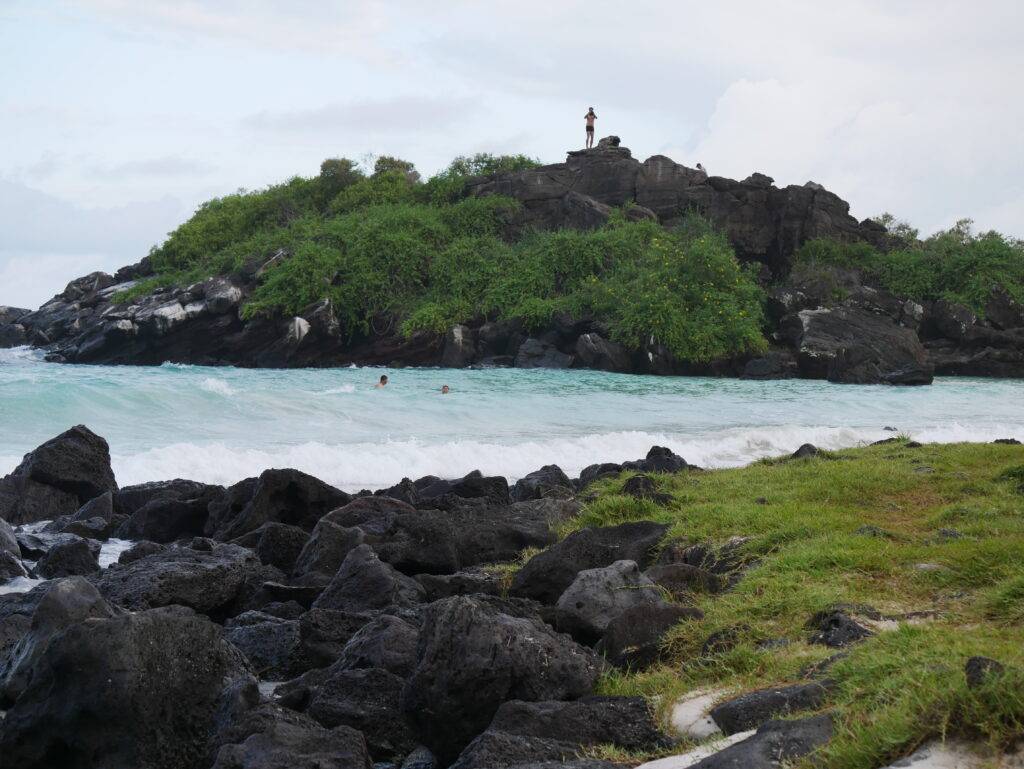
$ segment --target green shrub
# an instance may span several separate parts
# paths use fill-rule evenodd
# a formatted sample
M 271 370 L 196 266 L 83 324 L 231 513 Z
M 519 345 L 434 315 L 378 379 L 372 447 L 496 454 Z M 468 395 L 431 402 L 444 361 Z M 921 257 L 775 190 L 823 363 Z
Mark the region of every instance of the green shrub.
M 467 180 L 473 177 L 515 172 L 540 166 L 540 161 L 521 154 L 496 156 L 488 153 L 479 153 L 472 156 L 460 156 L 454 159 L 446 169 L 433 177 L 424 184 L 420 195 L 424 201 L 438 203 L 451 202 L 463 197 Z
M 994 287 L 1004 288 L 1016 301 L 1024 301 L 1024 244 L 995 232 L 973 234 L 969 220 L 961 220 L 953 228 L 938 233 L 923 241 L 916 241 L 904 232 L 905 246 L 884 254 L 864 243 L 844 243 L 828 240 L 811 240 L 795 254 L 795 264 L 812 269 L 815 265 L 835 266 L 859 270 L 882 287 L 896 295 L 921 300 L 945 299 L 966 305 L 980 312 Z
M 156 276 L 122 298 L 129 299 L 151 286 L 181 283 L 231 271 L 282 250 L 291 256 L 268 270 L 243 310 L 245 317 L 299 314 L 313 303 L 329 298 L 342 328 L 348 335 L 365 334 L 379 322 L 396 323 L 406 335 L 420 330 L 441 333 L 454 324 L 483 319 L 521 319 L 530 330 L 544 327 L 558 311 L 605 323 L 613 339 L 631 348 L 641 348 L 652 336 L 681 360 L 701 361 L 762 349 L 761 292 L 750 274 L 741 269 L 725 237 L 700 218 L 690 218 L 672 232 L 651 221 L 629 222 L 621 211 L 605 227 L 588 231 L 532 232 L 514 244 L 501 238 L 519 203 L 499 196 L 463 198 L 460 187 L 469 176 L 533 167 L 537 162 L 522 156 L 475 155 L 456 159 L 446 170 L 423 185 L 410 163 L 386 156 L 377 159 L 372 176 L 363 175 L 352 160 L 326 160 L 314 180 L 297 179 L 256 192 L 224 196 L 204 205 L 152 253 Z

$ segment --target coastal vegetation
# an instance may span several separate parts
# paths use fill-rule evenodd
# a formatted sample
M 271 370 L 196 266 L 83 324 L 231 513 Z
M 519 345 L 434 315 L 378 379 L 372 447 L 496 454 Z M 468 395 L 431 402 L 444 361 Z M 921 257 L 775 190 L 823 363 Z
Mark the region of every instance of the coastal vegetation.
M 821 454 L 805 459 L 763 460 L 743 468 L 655 475 L 660 502 L 623 494 L 624 475 L 593 483 L 584 512 L 563 531 L 650 519 L 672 525 L 666 540 L 721 544 L 742 535 L 734 586 L 722 594 L 698 591 L 675 597 L 701 608 L 705 619 L 680 623 L 664 640 L 664 663 L 642 672 L 617 672 L 604 677 L 603 693 L 647 696 L 665 712 L 680 695 L 698 688 L 735 693 L 801 681 L 816 664 L 835 685 L 823 708 L 837 714 L 837 734 L 813 765 L 845 769 L 872 769 L 905 755 L 929 739 L 962 737 L 999 751 L 1016 739 L 1024 726 L 1024 519 L 1022 515 L 1024 467 L 1019 446 L 990 444 L 915 444 L 899 438 L 880 445 Z M 811 617 L 834 606 L 874 616 L 871 636 L 841 652 L 809 642 Z M 968 686 L 963 665 L 972 656 L 990 657 L 1006 665 L 1005 673 L 979 686 Z M 736 643 L 709 655 L 702 647 L 716 631 L 729 632 Z
M 326 160 L 318 178 L 293 180 L 256 192 L 241 192 L 207 202 L 150 254 L 155 275 L 119 297 L 125 301 L 167 283 L 182 284 L 241 269 L 254 256 L 267 257 L 282 249 L 291 256 L 268 270 L 243 310 L 244 318 L 299 313 L 317 301 L 329 300 L 343 330 L 350 335 L 367 333 L 376 318 L 390 317 L 406 335 L 422 330 L 442 333 L 454 324 L 481 318 L 522 320 L 528 329 L 542 329 L 557 312 L 589 316 L 606 325 L 612 339 L 634 349 L 652 334 L 679 359 L 701 361 L 763 349 L 762 293 L 751 270 L 741 267 L 725 236 L 695 216 L 670 231 L 651 221 L 630 221 L 619 211 L 605 227 L 592 231 L 531 232 L 512 243 L 503 236 L 503 224 L 519 203 L 501 196 L 463 197 L 462 190 L 469 176 L 530 168 L 535 162 L 522 156 L 479 156 L 457 158 L 447 169 L 423 183 L 410 164 L 393 158 L 379 158 L 368 175 L 349 160 Z
M 883 252 L 865 243 L 845 243 L 834 240 L 818 239 L 809 241 L 795 253 L 796 267 L 812 271 L 821 267 L 837 267 L 859 270 L 872 282 L 898 296 L 921 300 L 945 300 L 966 305 L 977 312 L 982 311 L 993 287 L 1002 287 L 1016 302 L 1024 302 L 1024 243 L 994 231 L 976 233 L 969 219 L 960 220 L 952 227 L 920 240 L 915 230 L 905 223 L 895 221 L 889 214 L 879 218 L 897 243 L 893 250 Z
M 382 155 L 368 169 L 346 158 L 325 160 L 317 177 L 293 179 L 258 191 L 242 191 L 206 202 L 149 255 L 153 274 L 116 298 L 125 302 L 167 285 L 182 285 L 243 270 L 278 253 L 288 255 L 263 270 L 240 312 L 245 319 L 299 315 L 325 300 L 347 337 L 365 336 L 374 328 L 394 328 L 407 337 L 422 331 L 441 334 L 456 324 L 500 320 L 520 320 L 529 332 L 543 332 L 558 316 L 593 319 L 611 340 L 636 351 L 653 338 L 678 361 L 703 362 L 757 352 L 767 347 L 768 330 L 763 311 L 767 288 L 757 281 L 755 265 L 742 265 L 725 235 L 694 213 L 669 229 L 620 209 L 599 229 L 541 231 L 508 227 L 522 204 L 504 196 L 471 197 L 464 193 L 469 178 L 534 168 L 538 163 L 529 157 L 480 155 L 456 158 L 445 170 L 424 181 L 410 162 Z M 1013 301 L 1024 302 L 1024 244 L 994 232 L 974 233 L 967 219 L 922 241 L 911 226 L 882 215 L 894 249 L 884 252 L 866 243 L 821 239 L 806 242 L 793 257 L 797 274 L 825 274 L 837 268 L 858 270 L 865 280 L 898 296 L 922 300 L 948 299 L 981 311 L 994 287 L 1003 287 Z

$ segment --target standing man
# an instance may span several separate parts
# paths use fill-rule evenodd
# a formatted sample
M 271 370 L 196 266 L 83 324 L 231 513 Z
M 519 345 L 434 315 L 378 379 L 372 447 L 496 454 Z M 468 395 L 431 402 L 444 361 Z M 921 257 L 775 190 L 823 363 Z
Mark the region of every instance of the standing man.
M 592 106 L 591 106 L 585 116 L 586 126 L 586 148 L 592 148 L 594 139 L 594 124 L 597 117 Z

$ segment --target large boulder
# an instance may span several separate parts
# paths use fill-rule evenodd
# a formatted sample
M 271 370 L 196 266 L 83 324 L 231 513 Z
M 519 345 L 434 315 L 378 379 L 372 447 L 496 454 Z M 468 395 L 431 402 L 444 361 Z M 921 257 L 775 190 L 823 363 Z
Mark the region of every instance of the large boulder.
M 264 564 L 276 567 L 287 573 L 292 572 L 298 557 L 306 545 L 310 535 L 306 530 L 296 526 L 275 522 L 268 522 L 251 532 L 236 539 L 233 543 L 252 549 Z
M 405 574 L 451 574 L 477 565 L 515 559 L 524 548 L 543 547 L 554 541 L 553 526 L 569 514 L 569 506 L 558 500 L 537 500 L 507 505 L 508 490 L 503 478 L 499 484 L 480 477 L 491 484 L 490 496 L 467 497 L 446 493 L 444 498 L 464 500 L 447 511 L 416 510 L 402 502 L 384 497 L 364 497 L 325 517 L 299 560 L 300 567 L 316 558 L 329 566 L 340 552 L 357 544 L 352 527 L 362 532 L 363 541 L 372 547 L 381 559 Z M 505 497 L 504 502 L 492 502 L 491 497 Z M 350 528 L 334 530 L 328 523 Z M 453 487 L 463 492 L 462 484 Z
M 7 348 L 19 346 L 26 344 L 28 339 L 25 326 L 17 322 L 31 311 L 25 309 L 7 306 L 0 306 L 0 348 Z
M 0 551 L 7 552 L 15 556 L 20 556 L 20 549 L 15 532 L 12 526 L 4 520 L 0 518 Z
M 297 576 L 317 574 L 329 577 L 334 575 L 350 551 L 364 542 L 365 537 L 362 528 L 341 526 L 327 515 L 318 522 L 302 546 L 293 563 L 292 569 Z
M 830 681 L 814 681 L 781 687 L 753 691 L 719 704 L 708 713 L 724 734 L 729 735 L 757 728 L 771 718 L 788 715 L 801 710 L 816 710 L 822 706 L 832 685 Z
M 212 769 L 335 769 L 371 769 L 372 764 L 363 735 L 357 730 L 343 726 L 326 729 L 309 717 L 267 705 L 241 719 L 242 723 L 232 729 L 231 741 L 220 746 Z
M 221 638 L 220 629 L 210 621 L 178 606 L 107 618 L 94 618 L 70 626 L 54 636 L 32 669 L 30 680 L 6 715 L 0 735 L 0 750 L 5 762 L 27 769 L 46 769 L 57 766 L 85 766 L 114 769 L 131 765 L 156 769 L 197 769 L 205 765 L 219 714 L 232 708 L 229 699 L 256 687 L 243 657 Z
M 609 622 L 597 648 L 614 666 L 636 670 L 641 670 L 658 662 L 664 654 L 662 640 L 665 634 L 680 622 L 703 619 L 703 614 L 699 609 L 667 603 L 645 603 L 627 609 Z
M 422 586 L 413 579 L 402 574 L 388 564 L 381 561 L 370 546 L 363 544 L 350 551 L 329 584 L 313 604 L 313 608 L 330 609 L 348 612 L 362 612 L 393 608 L 407 609 L 422 603 L 425 599 L 425 592 Z
M 782 332 L 796 349 L 801 375 L 807 378 L 826 378 L 832 382 L 861 384 L 927 384 L 931 382 L 934 370 L 916 333 L 895 323 L 889 318 L 859 309 L 839 307 L 803 310 L 782 320 Z
M 277 522 L 298 526 L 310 532 L 323 514 L 349 503 L 351 496 L 301 471 L 271 469 L 263 472 L 258 479 L 248 479 L 230 488 L 224 498 L 210 505 L 206 531 L 208 536 L 224 541 L 236 538 L 254 530 L 269 522 Z
M 0 517 L 13 524 L 19 524 L 51 519 L 75 513 L 83 504 L 107 491 L 117 491 L 117 486 L 111 467 L 108 443 L 84 426 L 78 425 L 43 444 L 28 454 L 13 472 L 0 480 Z
M 1024 328 L 1024 304 L 1017 301 L 1002 287 L 996 287 L 991 291 L 985 306 L 985 318 L 996 328 L 1006 330 Z
M 577 339 L 574 350 L 574 365 L 585 368 L 616 372 L 628 372 L 633 369 L 630 355 L 623 346 L 605 339 L 599 333 L 591 332 L 582 335 Z
M 585 643 L 596 643 L 605 632 L 612 621 L 628 610 L 644 605 L 659 606 L 667 605 L 660 588 L 642 573 L 635 561 L 621 560 L 604 567 L 580 571 L 573 582 L 562 594 L 556 603 L 558 628 Z
M 402 706 L 423 741 L 445 763 L 450 763 L 474 736 L 485 729 L 502 702 L 512 699 L 529 701 L 575 699 L 590 693 L 602 668 L 594 653 L 550 629 L 531 609 L 518 602 L 464 595 L 435 602 L 427 608 L 420 639 L 417 665 L 403 692 Z
M 402 678 L 379 668 L 340 669 L 335 668 L 312 696 L 307 713 L 326 727 L 342 725 L 357 729 L 365 735 L 370 755 L 377 761 L 398 761 L 416 747 L 418 743 L 400 707 L 400 703 L 404 682 Z
M 190 499 L 202 496 L 213 489 L 219 489 L 223 492 L 223 487 L 206 484 L 200 482 L 182 479 L 150 482 L 122 487 L 114 495 L 115 509 L 119 512 L 130 516 L 149 502 L 159 498 L 182 499 Z
M 570 496 L 574 490 L 572 482 L 564 472 L 556 465 L 546 465 L 535 471 L 529 473 L 517 481 L 511 491 L 512 498 L 517 501 L 524 501 L 544 498 L 548 496 Z
M 573 364 L 573 356 L 560 351 L 553 345 L 547 342 L 531 338 L 522 343 L 515 356 L 515 368 L 551 368 L 558 369 L 567 368 Z
M 286 679 L 304 671 L 307 667 L 299 652 L 300 624 L 297 620 L 285 620 L 255 612 L 246 612 L 254 617 L 242 615 L 229 623 L 225 630 L 225 638 L 243 654 L 257 674 L 262 678 L 272 680 Z
M 207 551 L 198 551 L 187 547 L 173 546 L 126 564 L 114 564 L 103 571 L 98 581 L 99 591 L 112 603 L 134 611 L 177 604 L 191 608 L 201 613 L 219 617 L 229 610 L 247 585 L 260 578 L 262 566 L 252 551 L 233 545 L 218 545 Z
M 358 630 L 346 644 L 335 666 L 341 670 L 368 668 L 377 668 L 385 670 L 404 679 L 410 675 L 415 667 L 419 632 L 417 628 L 401 618 L 385 614 L 377 617 Z
M 203 534 L 208 520 L 210 504 L 221 500 L 225 492 L 222 487 L 195 483 L 190 481 L 176 481 L 161 489 L 147 489 L 155 492 L 144 501 L 144 493 L 139 489 L 127 495 L 124 489 L 118 496 L 119 503 L 124 507 L 133 506 L 130 516 L 118 532 L 122 538 L 167 543 L 183 538 Z
M 36 570 L 39 575 L 46 578 L 54 578 L 87 575 L 99 570 L 98 556 L 100 547 L 99 543 L 71 534 L 62 534 L 59 539 L 36 564 Z
M 826 714 L 797 720 L 771 720 L 762 725 L 754 735 L 730 746 L 692 765 L 692 769 L 735 769 L 739 767 L 746 769 L 777 769 L 809 754 L 825 745 L 832 738 L 833 726 L 830 716 Z
M 642 697 L 587 697 L 573 702 L 557 701 L 529 702 L 514 700 L 501 705 L 486 731 L 472 742 L 461 754 L 453 769 L 483 769 L 573 758 L 586 748 L 598 745 L 611 745 L 623 751 L 646 752 L 659 750 L 671 744 L 671 740 L 660 731 L 648 703 Z
M 650 563 L 652 552 L 668 529 L 667 525 L 646 521 L 608 527 L 579 530 L 530 559 L 516 575 L 511 586 L 511 594 L 551 604 L 555 602 L 574 580 L 580 571 L 607 566 L 619 560 L 634 560 L 642 569 Z
M 474 361 L 476 345 L 476 333 L 464 325 L 456 324 L 446 333 L 441 360 L 441 366 L 456 368 L 464 368 Z
M 42 595 L 32 614 L 30 626 L 8 655 L 0 656 L 0 709 L 14 702 L 30 683 L 35 670 L 44 655 L 52 638 L 71 626 L 90 618 L 111 618 L 117 613 L 100 595 L 94 586 L 81 577 L 72 577 L 67 579 L 55 580 L 42 586 Z

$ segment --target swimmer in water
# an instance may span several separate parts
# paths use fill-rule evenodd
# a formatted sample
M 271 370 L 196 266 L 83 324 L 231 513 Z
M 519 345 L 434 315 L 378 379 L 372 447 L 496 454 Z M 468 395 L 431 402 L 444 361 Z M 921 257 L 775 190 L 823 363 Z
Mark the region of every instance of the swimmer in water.
M 388 379 L 387 375 L 381 375 L 379 382 L 375 386 L 375 388 L 380 389 L 385 387 L 388 383 Z
M 450 390 L 449 386 L 446 384 L 442 386 L 441 390 L 441 394 L 447 394 L 451 391 Z

